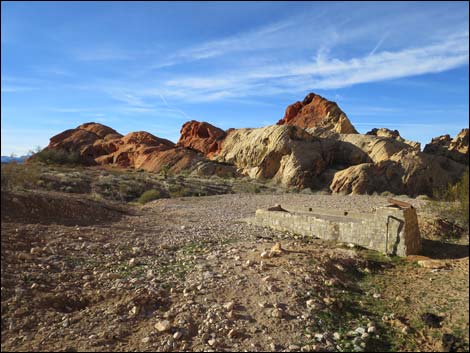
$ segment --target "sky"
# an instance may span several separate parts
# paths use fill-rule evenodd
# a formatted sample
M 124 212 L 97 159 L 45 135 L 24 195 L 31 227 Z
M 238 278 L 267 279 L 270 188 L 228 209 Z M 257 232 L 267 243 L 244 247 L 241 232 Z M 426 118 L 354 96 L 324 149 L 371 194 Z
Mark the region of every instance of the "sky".
M 444 134 L 455 136 L 463 127 L 469 127 L 469 2 L 135 2 L 1 2 L 1 155 L 23 155 L 38 146 L 45 147 L 53 135 L 90 121 L 108 125 L 123 134 L 142 130 L 177 142 L 182 124 L 189 120 L 205 121 L 221 128 L 259 127 L 274 124 L 283 117 L 286 107 L 313 92 L 337 103 L 361 134 L 379 127 L 398 129 L 403 137 L 426 144 L 433 137 Z

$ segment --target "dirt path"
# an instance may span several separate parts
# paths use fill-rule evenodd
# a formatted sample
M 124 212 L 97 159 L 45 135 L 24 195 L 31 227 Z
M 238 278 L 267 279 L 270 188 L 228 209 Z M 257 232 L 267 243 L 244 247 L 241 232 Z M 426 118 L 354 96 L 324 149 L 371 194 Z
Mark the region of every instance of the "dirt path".
M 135 209 L 136 215 L 121 215 L 121 220 L 81 226 L 29 224 L 18 222 L 2 222 L 2 350 L 128 351 L 133 350 L 156 351 L 248 350 L 252 351 L 281 350 L 293 351 L 407 349 L 410 342 L 423 342 L 421 348 L 437 347 L 443 332 L 452 332 L 468 342 L 468 255 L 460 259 L 449 259 L 451 270 L 436 272 L 403 262 L 371 257 L 367 252 L 311 239 L 296 238 L 292 235 L 249 225 L 239 220 L 252 215 L 256 209 L 278 203 L 343 208 L 366 212 L 386 202 L 384 198 L 371 196 L 289 195 L 256 195 L 246 194 L 160 200 Z M 405 338 L 390 322 L 382 320 L 383 314 L 407 315 L 411 309 L 419 313 L 436 308 L 446 316 L 441 329 L 424 329 L 409 316 L 411 331 Z M 273 257 L 263 257 L 278 241 L 284 250 Z M 403 296 L 405 305 L 387 306 L 399 295 Z M 429 300 L 421 295 L 420 288 L 429 294 Z M 457 331 L 466 325 L 467 333 Z M 421 201 L 411 200 L 418 208 Z M 420 332 L 431 337 L 419 337 Z

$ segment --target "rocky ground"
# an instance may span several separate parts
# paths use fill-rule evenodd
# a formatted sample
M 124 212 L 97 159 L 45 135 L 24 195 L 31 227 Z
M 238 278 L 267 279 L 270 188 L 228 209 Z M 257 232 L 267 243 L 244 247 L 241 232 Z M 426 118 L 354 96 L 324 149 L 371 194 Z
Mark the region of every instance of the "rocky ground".
M 426 268 L 418 266 L 416 261 L 384 257 L 377 253 L 342 244 L 332 244 L 246 224 L 241 219 L 253 216 L 256 209 L 276 204 L 349 209 L 366 213 L 386 203 L 386 198 L 377 196 L 231 194 L 214 196 L 161 199 L 142 206 L 127 205 L 128 212 L 120 212 L 113 217 L 90 217 L 89 222 L 76 225 L 63 221 L 32 223 L 19 219 L 2 219 L 1 254 L 2 350 L 27 351 L 67 350 L 73 351 L 321 351 L 468 350 L 469 306 L 468 237 L 459 245 L 428 240 L 424 255 L 438 259 L 441 268 Z M 411 199 L 411 203 L 420 210 L 426 201 Z

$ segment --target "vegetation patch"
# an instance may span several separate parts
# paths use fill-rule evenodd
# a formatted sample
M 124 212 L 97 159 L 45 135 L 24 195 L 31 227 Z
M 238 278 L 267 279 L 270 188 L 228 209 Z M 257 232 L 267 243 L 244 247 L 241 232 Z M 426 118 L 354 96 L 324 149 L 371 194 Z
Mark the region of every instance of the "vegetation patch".
M 151 189 L 153 190 L 148 190 L 146 191 L 139 197 L 138 202 L 142 204 L 158 199 L 160 199 L 162 196 L 160 191 L 159 190 Z

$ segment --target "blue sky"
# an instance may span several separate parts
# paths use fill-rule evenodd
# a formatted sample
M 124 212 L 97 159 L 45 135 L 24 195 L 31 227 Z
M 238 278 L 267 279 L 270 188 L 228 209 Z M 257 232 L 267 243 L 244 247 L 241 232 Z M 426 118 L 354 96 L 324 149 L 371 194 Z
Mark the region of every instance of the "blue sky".
M 283 116 L 286 106 L 313 92 L 337 102 L 360 132 L 366 132 L 375 127 L 398 129 L 403 137 L 425 143 L 435 136 L 448 133 L 452 136 L 469 124 L 469 2 L 390 3 L 310 2 L 197 2 L 5 2 L 1 2 L 1 155 L 23 154 L 38 145 L 45 147 L 52 135 L 90 121 L 100 122 L 122 133 L 144 130 L 176 142 L 182 124 L 191 119 L 206 121 L 222 128 L 256 127 L 273 124 Z

